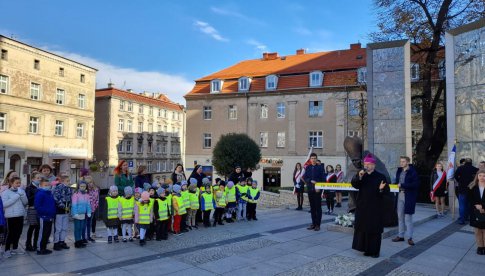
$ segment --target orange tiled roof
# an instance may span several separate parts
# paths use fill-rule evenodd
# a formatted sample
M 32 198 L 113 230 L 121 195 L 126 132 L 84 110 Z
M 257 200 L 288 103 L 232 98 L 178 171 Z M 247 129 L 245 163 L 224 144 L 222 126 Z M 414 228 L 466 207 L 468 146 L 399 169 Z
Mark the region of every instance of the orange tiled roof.
M 230 67 L 196 80 L 195 86 L 187 95 L 210 93 L 210 81 L 216 79 L 220 79 L 224 81 L 221 93 L 229 93 L 238 91 L 238 79 L 241 77 L 251 77 L 252 79 L 249 92 L 265 90 L 265 77 L 272 74 L 279 75 L 277 90 L 281 90 L 299 88 L 309 88 L 309 73 L 318 70 L 325 73 L 323 86 L 334 86 L 357 85 L 357 76 L 356 69 L 362 67 L 366 67 L 366 49 L 360 47 L 360 44 L 353 44 L 350 49 L 334 51 L 291 55 L 280 57 L 275 53 L 265 54 L 266 58 L 249 60 L 242 61 Z
M 177 110 L 183 110 L 183 106 L 176 103 L 170 100 L 166 96 L 162 94 L 157 97 L 159 98 L 154 98 L 147 96 L 133 93 L 128 91 L 122 90 L 115 88 L 104 88 L 102 89 L 97 89 L 95 94 L 96 98 L 111 96 L 116 96 L 124 99 L 130 101 L 138 103 L 142 103 L 153 106 L 172 109 Z

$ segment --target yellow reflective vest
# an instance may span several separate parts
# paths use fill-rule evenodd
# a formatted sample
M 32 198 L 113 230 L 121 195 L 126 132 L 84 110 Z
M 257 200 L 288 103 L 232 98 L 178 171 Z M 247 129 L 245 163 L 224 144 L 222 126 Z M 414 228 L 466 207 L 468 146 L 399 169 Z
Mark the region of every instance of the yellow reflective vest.
M 236 202 L 236 189 L 234 185 L 232 188 L 227 187 L 225 188 L 226 192 L 227 200 L 228 203 L 235 202 Z
M 236 185 L 238 191 L 240 195 L 240 199 L 244 200 L 245 201 L 249 200 L 247 198 L 247 193 L 249 186 L 245 185 L 244 186 L 240 185 Z
M 193 193 L 189 192 L 190 205 L 190 209 L 194 210 L 198 210 L 199 208 L 199 193 L 197 192 Z
M 122 213 L 121 218 L 126 220 L 127 219 L 133 219 L 134 215 L 134 206 L 135 202 L 134 197 L 126 198 L 121 196 L 119 200 L 122 208 Z
M 260 192 L 258 188 L 255 188 L 249 187 L 248 192 L 249 196 L 250 194 L 251 199 L 248 199 L 248 202 L 253 203 L 257 203 L 258 200 L 256 198 L 256 200 L 254 199 Z
M 226 196 L 225 192 L 222 192 L 222 194 L 221 198 L 217 199 L 216 198 L 216 203 L 217 207 L 222 208 L 224 208 L 225 207 L 227 203 L 226 202 Z
M 106 197 L 107 207 L 107 219 L 114 219 L 118 218 L 118 217 L 119 197 L 114 198 L 110 197 Z
M 190 199 L 189 191 L 187 190 L 183 191 L 181 191 L 181 196 L 183 200 L 184 208 L 186 209 L 190 209 L 191 204 Z
M 150 216 L 151 210 L 153 206 L 151 202 L 148 204 L 143 204 L 140 202 L 136 202 L 136 203 L 138 206 L 138 224 L 150 224 Z
M 204 211 L 209 211 L 214 209 L 213 199 L 213 195 L 204 192 L 201 196 L 203 197 L 204 201 Z
M 158 216 L 159 216 L 158 220 L 161 221 L 167 220 L 169 217 L 169 202 L 166 198 L 166 200 L 156 199 L 158 204 Z
M 176 200 L 178 207 L 178 212 L 176 212 L 176 215 L 183 215 L 187 213 L 185 207 L 183 198 L 180 196 L 175 195 L 172 197 Z

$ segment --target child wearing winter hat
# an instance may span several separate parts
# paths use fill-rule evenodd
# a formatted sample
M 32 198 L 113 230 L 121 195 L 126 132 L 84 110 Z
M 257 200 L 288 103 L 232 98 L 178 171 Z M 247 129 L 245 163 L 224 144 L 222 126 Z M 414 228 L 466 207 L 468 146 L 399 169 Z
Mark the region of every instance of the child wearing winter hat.
M 251 185 L 252 186 L 248 188 L 247 195 L 248 200 L 247 207 L 247 214 L 248 220 L 258 220 L 256 217 L 256 212 L 257 202 L 260 196 L 260 192 L 258 188 L 257 187 L 257 181 L 253 180 Z
M 84 248 L 87 243 L 82 238 L 82 232 L 85 228 L 86 220 L 86 216 L 91 217 L 91 207 L 89 195 L 87 193 L 87 183 L 83 181 L 78 184 L 76 192 L 72 196 L 72 200 L 71 213 L 74 223 L 75 248 Z
M 114 185 L 109 188 L 109 192 L 106 198 L 106 211 L 105 224 L 107 228 L 108 243 L 110 244 L 114 241 L 115 242 L 119 242 L 118 237 L 119 215 L 119 202 L 118 189 L 116 185 Z
M 135 187 L 134 200 L 136 202 L 138 202 L 141 198 L 141 194 L 143 191 L 143 189 L 139 187 L 137 187 L 136 189 Z M 133 230 L 134 232 L 134 236 L 135 238 L 139 238 L 139 229 L 137 224 L 134 224 Z
M 187 226 L 191 223 L 188 222 L 188 216 L 190 212 L 190 200 L 188 188 L 188 184 L 186 180 L 182 180 L 181 183 L 181 196 L 183 200 L 183 204 L 186 210 L 186 214 L 182 215 L 181 226 L 181 231 L 184 232 L 188 232 L 190 228 Z
M 151 240 L 152 240 L 154 235 L 156 231 L 156 226 L 155 221 L 151 221 L 150 225 L 146 233 L 146 240 L 150 241 Z M 148 191 L 150 196 L 150 203 L 153 208 L 155 201 L 158 197 L 156 191 L 157 190 L 153 187 L 150 187 Z
M 171 204 L 166 197 L 166 193 L 164 188 L 158 188 L 156 193 L 160 196 L 155 201 L 153 211 L 155 217 L 156 223 L 156 240 L 158 241 L 163 240 L 167 240 L 168 236 L 168 220 L 170 216 L 170 210 L 169 205 Z
M 168 231 L 172 233 L 174 232 L 173 229 L 173 214 L 174 216 L 173 206 L 172 202 L 173 198 L 172 192 L 173 184 L 164 184 L 163 188 L 165 189 L 166 198 L 169 203 L 169 209 L 170 215 L 168 221 Z
M 225 186 L 225 190 L 227 201 L 227 202 L 226 222 L 230 223 L 234 222 L 232 218 L 234 213 L 235 213 L 237 205 L 236 198 L 236 188 L 233 181 L 228 181 L 226 188 Z
M 209 227 L 211 226 L 210 221 L 210 216 L 211 212 L 216 206 L 214 198 L 212 194 L 210 184 L 205 186 L 205 190 L 201 195 L 201 201 L 200 206 L 203 213 L 203 223 L 205 227 Z
M 224 215 L 224 210 L 227 204 L 225 192 L 224 191 L 225 189 L 223 181 L 220 182 L 219 190 L 214 193 L 216 193 L 216 197 L 215 201 L 216 205 L 215 216 L 214 214 L 215 219 L 213 225 L 215 227 L 217 222 L 220 225 L 224 225 L 222 221 L 223 213 Z
M 181 186 L 179 185 L 174 185 L 173 187 L 173 191 L 172 195 L 173 195 L 172 201 L 174 213 L 174 216 L 173 229 L 176 235 L 180 235 L 181 233 L 181 226 L 182 216 L 186 214 L 186 210 L 181 193 Z
M 141 194 L 141 198 L 139 202 L 136 202 L 134 211 L 135 215 L 135 222 L 138 226 L 140 230 L 140 246 L 144 246 L 146 243 L 145 239 L 145 235 L 148 229 L 153 218 L 153 207 L 150 202 L 150 197 L 149 192 L 145 191 Z
M 135 199 L 133 196 L 133 190 L 130 186 L 124 187 L 124 197 L 120 197 L 119 202 L 120 200 L 119 209 L 119 215 L 120 221 L 122 228 L 122 240 L 124 243 L 128 241 L 133 242 L 132 232 L 134 220 L 134 211 Z
M 188 217 L 187 224 L 188 224 L 190 228 L 198 228 L 196 220 L 196 215 L 199 210 L 199 190 L 197 187 L 197 180 L 194 178 L 189 178 L 190 184 L 188 188 L 189 192 L 189 196 L 190 208 L 188 211 Z

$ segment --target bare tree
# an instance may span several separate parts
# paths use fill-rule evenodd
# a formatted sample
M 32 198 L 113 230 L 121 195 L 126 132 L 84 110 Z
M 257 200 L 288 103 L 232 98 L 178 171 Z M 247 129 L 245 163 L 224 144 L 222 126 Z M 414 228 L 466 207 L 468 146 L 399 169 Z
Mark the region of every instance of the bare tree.
M 400 39 L 409 39 L 413 45 L 413 54 L 420 55 L 422 59 L 420 70 L 421 77 L 420 88 L 421 92 L 413 97 L 421 103 L 422 135 L 416 146 L 415 164 L 422 173 L 429 173 L 441 154 L 446 143 L 446 108 L 443 108 L 445 103 L 445 83 L 443 79 L 437 84 L 432 81 L 433 73 L 438 71 L 439 53 L 443 51 L 444 35 L 447 30 L 475 21 L 485 16 L 485 0 L 373 0 L 377 13 L 377 21 L 378 31 L 370 34 L 371 39 L 375 41 L 384 41 Z

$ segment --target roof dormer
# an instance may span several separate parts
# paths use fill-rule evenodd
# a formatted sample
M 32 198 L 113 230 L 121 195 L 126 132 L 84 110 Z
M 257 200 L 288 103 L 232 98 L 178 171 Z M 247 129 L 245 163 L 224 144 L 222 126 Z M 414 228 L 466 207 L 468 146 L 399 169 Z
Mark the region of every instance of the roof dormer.
M 240 77 L 238 81 L 238 91 L 241 92 L 245 92 L 249 91 L 251 82 L 251 78 L 247 77 Z
M 268 75 L 266 78 L 266 86 L 265 84 L 266 90 L 276 90 L 278 81 L 278 79 L 277 75 Z
M 220 93 L 222 91 L 223 81 L 224 80 L 216 79 L 215 80 L 211 80 L 211 93 Z

